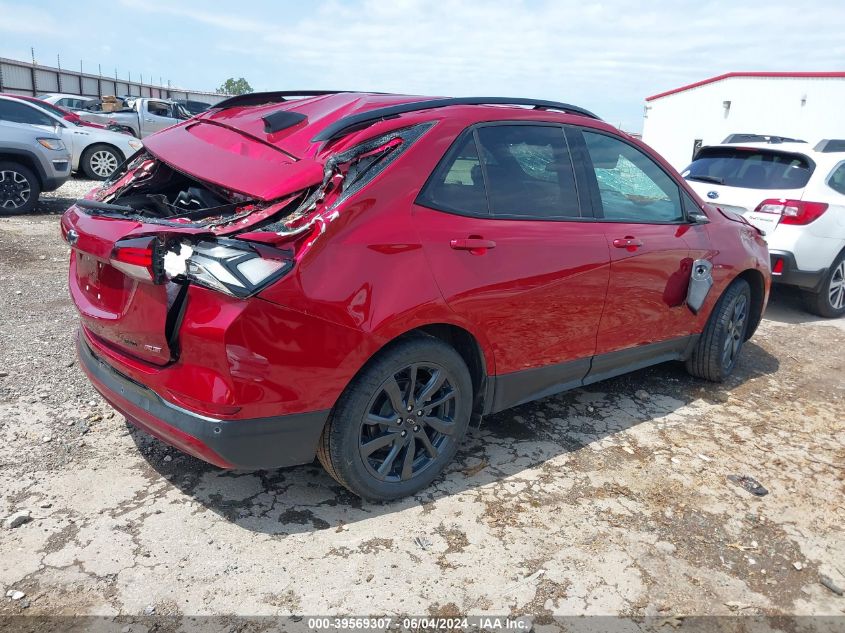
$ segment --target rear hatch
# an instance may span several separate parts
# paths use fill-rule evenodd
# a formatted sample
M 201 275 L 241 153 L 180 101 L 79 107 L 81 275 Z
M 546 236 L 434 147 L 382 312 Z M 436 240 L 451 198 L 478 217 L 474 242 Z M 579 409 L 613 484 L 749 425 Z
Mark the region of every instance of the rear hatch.
M 741 215 L 766 234 L 771 234 L 780 223 L 781 214 L 757 211 L 763 201 L 773 199 L 801 199 L 803 191 L 815 167 L 813 161 L 804 154 L 764 147 L 728 146 L 702 147 L 694 160 L 681 174 L 699 195 L 710 204 Z
M 271 232 L 275 244 L 261 244 L 261 232 L 252 230 L 273 221 L 275 217 L 295 208 L 322 179 L 322 167 L 310 160 L 308 166 L 287 158 L 274 164 L 276 177 L 270 180 L 272 187 L 257 188 L 253 193 L 232 191 L 194 178 L 145 153 L 132 160 L 124 172 L 70 208 L 62 218 L 62 232 L 72 249 L 68 284 L 84 328 L 101 343 L 118 352 L 155 365 L 166 366 L 179 355 L 176 335 L 187 292 L 186 280 L 236 296 L 248 296 L 260 290 L 269 281 L 291 266 L 291 252 L 276 247 L 284 238 Z M 256 155 L 240 151 L 232 162 L 240 169 L 249 169 L 243 162 L 252 155 L 256 173 L 267 168 Z M 255 242 L 227 239 L 234 234 L 252 233 L 259 239 Z M 193 254 L 193 271 L 187 271 L 187 258 Z M 288 167 L 291 175 L 286 183 L 283 175 Z
M 142 270 L 154 268 L 152 242 L 157 227 L 133 220 L 107 219 L 88 215 L 81 209 L 71 208 L 62 219 L 62 233 L 72 247 L 69 276 L 70 293 L 79 311 L 82 323 L 88 332 L 111 346 L 149 363 L 167 365 L 175 350 L 171 350 L 168 315 L 179 298 L 179 287 L 175 284 L 160 284 L 138 277 Z

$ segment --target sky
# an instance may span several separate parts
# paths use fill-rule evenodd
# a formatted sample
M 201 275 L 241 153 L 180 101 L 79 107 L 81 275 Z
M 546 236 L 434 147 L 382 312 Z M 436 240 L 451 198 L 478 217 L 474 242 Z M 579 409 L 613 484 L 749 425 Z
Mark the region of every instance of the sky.
M 148 78 L 191 89 L 214 90 L 229 77 L 245 77 L 255 90 L 326 89 L 365 90 L 425 95 L 535 97 L 580 105 L 628 131 L 641 130 L 644 97 L 726 72 L 746 70 L 809 71 L 845 70 L 845 4 L 840 0 L 697 1 L 665 0 L 614 2 L 518 0 L 467 0 L 463 2 L 408 0 L 299 0 L 190 1 L 186 0 L 114 0 L 103 2 L 57 0 L 19 1 L 0 0 L 0 57 L 30 60 L 32 46 L 38 63 L 54 66 L 60 55 L 62 66 L 96 72 L 100 63 L 104 74 Z

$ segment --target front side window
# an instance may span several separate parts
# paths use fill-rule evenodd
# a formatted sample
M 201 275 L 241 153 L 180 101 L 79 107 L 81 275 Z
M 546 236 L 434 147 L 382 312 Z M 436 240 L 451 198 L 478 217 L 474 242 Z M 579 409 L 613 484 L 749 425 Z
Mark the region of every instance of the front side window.
M 839 193 L 845 195 L 845 163 L 841 163 L 831 174 L 828 180 L 828 186 Z
M 683 222 L 684 217 L 678 185 L 661 167 L 645 154 L 633 146 L 610 136 L 584 130 L 583 135 L 597 180 L 603 216 L 607 220 L 630 222 L 657 223 Z
M 47 115 L 30 106 L 20 102 L 8 100 L 0 100 L 0 120 L 33 125 L 51 126 L 55 126 L 55 121 Z
M 477 130 L 492 215 L 499 217 L 563 218 L 570 217 L 580 217 L 580 209 L 572 164 L 563 129 L 557 126 L 523 125 L 497 125 L 483 127 Z
M 157 116 L 166 117 L 171 117 L 171 110 L 168 104 L 161 102 L 151 101 L 147 101 L 147 109 L 149 113 Z

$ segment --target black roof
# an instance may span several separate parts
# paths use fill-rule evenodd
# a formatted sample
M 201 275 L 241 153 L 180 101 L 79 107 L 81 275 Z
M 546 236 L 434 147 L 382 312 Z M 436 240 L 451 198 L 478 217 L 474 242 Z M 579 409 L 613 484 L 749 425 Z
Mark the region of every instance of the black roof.
M 462 97 L 437 99 L 414 102 L 380 108 L 345 117 L 325 128 L 312 139 L 315 142 L 330 141 L 379 121 L 395 117 L 403 113 L 414 112 L 458 105 L 513 105 L 526 106 L 544 110 L 557 110 L 590 118 L 600 120 L 598 116 L 589 111 L 574 105 L 559 102 L 521 98 L 491 97 Z
M 515 105 L 544 110 L 556 110 L 600 120 L 598 116 L 587 110 L 577 106 L 561 102 L 524 98 L 492 97 L 461 97 L 424 100 L 379 108 L 345 117 L 326 127 L 313 138 L 314 142 L 329 141 L 363 128 L 376 122 L 395 117 L 405 113 L 459 105 Z M 211 107 L 218 110 L 234 107 L 243 107 L 285 102 L 291 98 L 347 93 L 352 91 L 310 90 L 281 91 L 252 93 L 231 97 Z M 295 123 L 290 120 L 273 120 L 273 114 L 264 117 L 266 131 L 276 131 Z M 365 94 L 386 94 L 369 92 Z

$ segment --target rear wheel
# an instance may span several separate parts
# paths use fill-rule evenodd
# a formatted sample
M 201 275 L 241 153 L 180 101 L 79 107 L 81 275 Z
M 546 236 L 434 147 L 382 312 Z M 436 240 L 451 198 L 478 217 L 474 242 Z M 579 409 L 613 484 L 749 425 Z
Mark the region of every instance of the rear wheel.
M 105 180 L 112 174 L 123 161 L 123 157 L 118 150 L 107 145 L 99 144 L 86 148 L 80 159 L 80 166 L 85 175 L 94 180 Z
M 357 376 L 338 401 L 323 432 L 318 450 L 318 458 L 331 476 L 355 494 L 374 501 L 392 500 L 412 494 L 429 485 L 452 460 L 466 432 L 471 414 L 472 384 L 466 364 L 453 348 L 435 337 L 421 336 L 396 343 L 384 351 Z
M 686 369 L 693 376 L 716 382 L 720 382 L 727 378 L 733 370 L 746 337 L 751 306 L 751 292 L 749 284 L 744 279 L 736 279 L 726 290 L 717 303 L 690 357 L 686 362 Z
M 18 163 L 0 161 L 0 214 L 26 213 L 32 210 L 37 202 L 40 192 L 40 184 L 35 174 L 28 168 Z
M 845 315 L 845 251 L 836 258 L 823 280 L 820 292 L 816 293 L 804 293 L 805 305 L 810 312 L 826 318 L 834 318 Z

